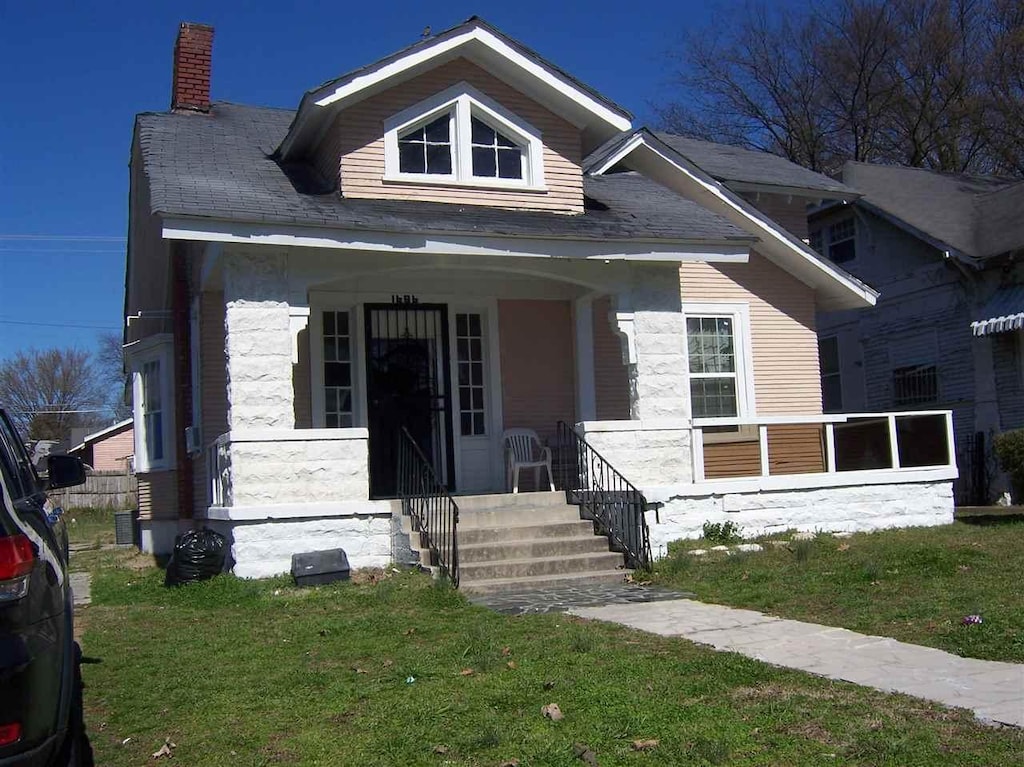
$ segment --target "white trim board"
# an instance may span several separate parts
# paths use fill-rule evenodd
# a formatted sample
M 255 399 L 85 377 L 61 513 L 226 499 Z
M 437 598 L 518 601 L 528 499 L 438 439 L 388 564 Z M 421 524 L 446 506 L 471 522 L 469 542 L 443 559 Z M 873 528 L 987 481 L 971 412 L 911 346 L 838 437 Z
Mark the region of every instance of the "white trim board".
M 566 258 L 609 261 L 743 263 L 749 262 L 749 243 L 699 243 L 680 241 L 651 241 L 632 239 L 619 241 L 526 237 L 480 236 L 453 234 L 417 234 L 333 229 L 282 224 L 264 224 L 205 219 L 167 218 L 161 231 L 164 239 L 384 252 L 441 255 L 494 256 L 526 258 Z
M 819 309 L 830 310 L 874 306 L 879 293 L 844 272 L 821 260 L 807 246 L 673 149 L 642 129 L 625 141 L 592 170 L 593 175 L 601 175 L 629 157 L 634 161 L 626 165 L 686 197 L 692 199 L 760 238 L 759 250 L 795 277 L 824 295 Z

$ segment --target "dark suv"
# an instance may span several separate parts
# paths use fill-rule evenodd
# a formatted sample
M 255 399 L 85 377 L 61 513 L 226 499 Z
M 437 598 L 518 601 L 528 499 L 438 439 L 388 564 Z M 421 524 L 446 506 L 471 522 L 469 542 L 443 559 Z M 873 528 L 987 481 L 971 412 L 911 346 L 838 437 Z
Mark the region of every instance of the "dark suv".
M 77 765 L 81 762 L 83 739 L 80 678 L 78 672 L 78 649 L 73 636 L 73 601 L 68 576 L 68 541 L 62 510 L 52 505 L 44 490 L 81 484 L 85 477 L 81 460 L 67 456 L 50 456 L 46 481 L 41 481 L 6 413 L 0 408 L 0 767 L 31 765 Z

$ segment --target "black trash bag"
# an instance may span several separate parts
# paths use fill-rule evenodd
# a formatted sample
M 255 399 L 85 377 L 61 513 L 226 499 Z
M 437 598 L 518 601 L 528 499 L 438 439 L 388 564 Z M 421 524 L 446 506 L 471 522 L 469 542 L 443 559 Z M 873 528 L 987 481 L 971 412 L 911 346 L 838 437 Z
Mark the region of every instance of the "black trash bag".
M 176 537 L 173 554 L 167 566 L 165 578 L 165 586 L 175 586 L 210 579 L 223 571 L 226 553 L 226 540 L 224 536 L 208 528 L 200 530 L 190 530 Z

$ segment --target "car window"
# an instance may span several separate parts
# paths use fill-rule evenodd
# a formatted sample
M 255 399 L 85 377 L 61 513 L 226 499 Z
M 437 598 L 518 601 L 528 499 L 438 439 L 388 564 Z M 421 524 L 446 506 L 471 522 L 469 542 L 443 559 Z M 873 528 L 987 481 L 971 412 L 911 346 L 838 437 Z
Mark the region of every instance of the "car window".
M 11 488 L 12 496 L 17 499 L 32 495 L 36 490 L 37 478 L 26 451 L 5 412 L 0 409 L 0 454 L 2 460 L 5 479 Z

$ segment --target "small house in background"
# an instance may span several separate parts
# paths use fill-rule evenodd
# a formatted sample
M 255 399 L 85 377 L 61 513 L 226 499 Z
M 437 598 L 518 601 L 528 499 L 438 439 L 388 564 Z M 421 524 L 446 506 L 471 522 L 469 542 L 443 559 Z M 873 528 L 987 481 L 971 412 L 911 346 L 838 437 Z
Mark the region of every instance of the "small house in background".
M 130 471 L 134 450 L 134 436 L 133 419 L 129 418 L 106 428 L 81 437 L 79 442 L 69 449 L 68 453 L 79 457 L 96 472 Z

